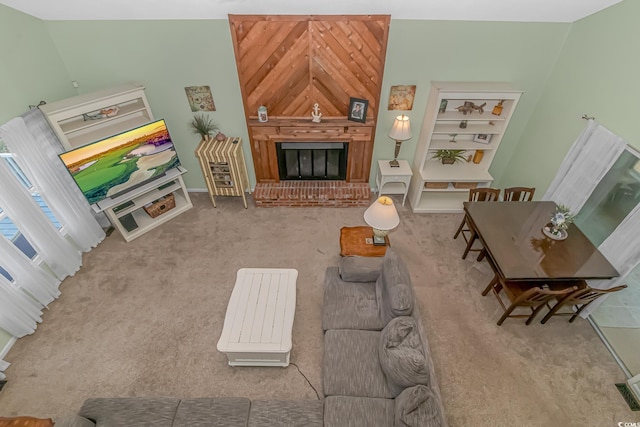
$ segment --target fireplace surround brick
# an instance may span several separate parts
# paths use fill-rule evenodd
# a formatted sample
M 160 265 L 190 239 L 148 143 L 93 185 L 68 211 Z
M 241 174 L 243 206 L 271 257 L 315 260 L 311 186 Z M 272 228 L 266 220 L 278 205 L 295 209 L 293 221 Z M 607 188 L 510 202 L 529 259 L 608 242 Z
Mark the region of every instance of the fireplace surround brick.
M 278 183 L 257 183 L 255 188 L 254 199 L 257 207 L 310 207 L 314 206 L 331 207 L 365 207 L 369 205 L 371 197 L 371 190 L 368 183 L 350 183 L 343 181 L 285 181 Z

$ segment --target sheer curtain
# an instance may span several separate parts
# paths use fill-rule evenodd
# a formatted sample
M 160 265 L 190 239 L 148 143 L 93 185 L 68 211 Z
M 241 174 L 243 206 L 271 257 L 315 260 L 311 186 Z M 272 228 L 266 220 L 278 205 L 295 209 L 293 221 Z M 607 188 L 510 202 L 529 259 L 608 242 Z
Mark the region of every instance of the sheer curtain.
M 56 229 L 31 196 L 9 169 L 5 162 L 0 162 L 0 181 L 3 185 L 0 189 L 0 206 L 27 239 L 39 255 L 58 278 L 62 279 L 67 276 L 75 273 L 81 265 L 81 252 Z
M 622 139 L 592 120 L 589 120 L 587 126 L 574 143 L 565 157 L 557 173 L 541 200 L 551 200 L 568 207 L 572 213 L 576 213 L 580 210 L 599 182 L 625 148 L 626 144 Z
M 14 280 L 16 286 L 27 291 L 41 306 L 46 306 L 52 301 L 60 295 L 58 288 L 61 281 L 46 271 L 29 258 L 17 247 L 5 238 L 0 235 L 0 254 L 2 258 L 3 267 L 11 276 Z M 4 308 L 2 304 L 5 301 L 0 301 L 0 309 Z
M 0 275 L 0 301 L 2 301 L 2 308 L 0 311 L 0 327 L 15 337 L 19 338 L 32 333 L 35 331 L 37 324 L 41 322 L 41 310 L 34 301 L 29 298 L 22 290 L 14 288 L 12 285 L 4 276 Z M 7 301 L 11 301 L 11 304 L 6 304 Z
M 9 149 L 14 155 L 14 159 L 38 191 L 63 226 L 65 231 L 82 251 L 87 251 L 98 244 L 105 236 L 103 229 L 93 216 L 90 206 L 71 178 L 68 172 L 58 157 L 63 151 L 61 144 L 48 123 L 42 112 L 38 109 L 32 109 L 21 117 L 14 118 L 0 128 L 0 135 Z
M 620 276 L 616 278 L 608 280 L 589 280 L 589 285 L 595 288 L 608 289 L 625 283 L 626 277 L 640 262 L 640 203 L 633 209 L 599 247 L 600 252 L 613 264 L 620 274 Z M 606 297 L 602 297 L 592 303 L 581 312 L 581 317 L 585 318 L 590 314 L 603 302 Z

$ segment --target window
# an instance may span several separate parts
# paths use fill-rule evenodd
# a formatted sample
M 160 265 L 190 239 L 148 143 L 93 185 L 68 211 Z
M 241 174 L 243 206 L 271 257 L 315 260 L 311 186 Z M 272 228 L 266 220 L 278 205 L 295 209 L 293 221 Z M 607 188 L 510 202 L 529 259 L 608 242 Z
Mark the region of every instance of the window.
M 640 161 L 636 155 L 629 151 L 624 151 L 605 175 L 575 218 L 575 223 L 597 247 L 615 230 L 618 225 L 640 201 Z
M 0 140 L 0 161 L 4 161 L 18 179 L 25 189 L 27 189 L 40 208 L 58 230 L 62 227 L 51 210 L 17 164 L 5 145 Z M 0 233 L 22 251 L 29 259 L 34 259 L 37 254 L 35 250 L 6 213 L 0 208 Z M 7 271 L 0 264 L 0 274 L 12 281 L 13 279 Z

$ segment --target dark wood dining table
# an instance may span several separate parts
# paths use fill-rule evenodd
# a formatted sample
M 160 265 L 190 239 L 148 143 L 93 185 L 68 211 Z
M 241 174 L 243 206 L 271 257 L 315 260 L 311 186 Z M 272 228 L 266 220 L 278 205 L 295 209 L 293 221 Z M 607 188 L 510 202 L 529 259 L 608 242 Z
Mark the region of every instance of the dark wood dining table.
M 464 202 L 464 211 L 472 233 L 480 240 L 497 273 L 506 281 L 553 281 L 597 279 L 608 279 L 620 275 L 614 267 L 574 223 L 568 226 L 568 237 L 564 240 L 553 240 L 545 236 L 542 230 L 556 211 L 557 204 L 550 201 L 537 201 L 535 202 Z

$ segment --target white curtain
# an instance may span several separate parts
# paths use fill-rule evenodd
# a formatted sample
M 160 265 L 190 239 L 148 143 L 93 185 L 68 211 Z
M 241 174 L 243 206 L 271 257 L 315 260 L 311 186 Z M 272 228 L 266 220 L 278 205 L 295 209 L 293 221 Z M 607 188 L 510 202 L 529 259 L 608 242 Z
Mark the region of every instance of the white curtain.
M 600 251 L 619 272 L 620 276 L 616 278 L 608 280 L 589 280 L 589 285 L 594 288 L 603 289 L 608 289 L 625 283 L 627 276 L 640 262 L 640 203 L 630 212 L 618 226 L 599 247 Z M 581 317 L 586 317 L 590 314 L 607 298 L 603 297 L 598 299 L 585 308 L 581 313 Z
M 73 274 L 78 270 L 81 264 L 81 252 L 57 230 L 40 208 L 29 192 L 24 188 L 4 161 L 0 161 L 0 181 L 3 185 L 0 189 L 0 206 L 48 266 L 55 274 L 60 279 Z
M 2 266 L 11 276 L 14 280 L 16 286 L 27 291 L 42 306 L 46 306 L 61 294 L 58 288 L 60 281 L 51 274 L 47 272 L 24 254 L 19 248 L 2 236 L 0 236 L 0 253 L 2 260 Z M 6 301 L 0 301 L 0 309 L 4 309 L 3 304 Z
M 14 118 L 0 128 L 0 135 L 13 155 L 15 161 L 38 191 L 74 243 L 83 251 L 87 251 L 96 246 L 105 236 L 103 229 L 93 216 L 89 204 L 79 190 L 58 156 L 63 150 L 62 146 L 42 113 L 39 109 L 32 109 L 21 117 Z
M 14 288 L 8 280 L 4 276 L 0 275 L 0 301 L 11 301 L 11 304 L 5 304 L 0 311 L 0 326 L 16 338 L 20 338 L 26 335 L 32 334 L 36 329 L 36 323 L 42 322 L 42 312 L 38 306 L 22 290 Z
M 574 143 L 565 157 L 557 173 L 541 200 L 551 200 L 559 204 L 567 206 L 572 213 L 578 213 L 582 207 L 600 181 L 626 147 L 626 143 L 622 139 L 592 120 L 588 120 L 587 126 Z

